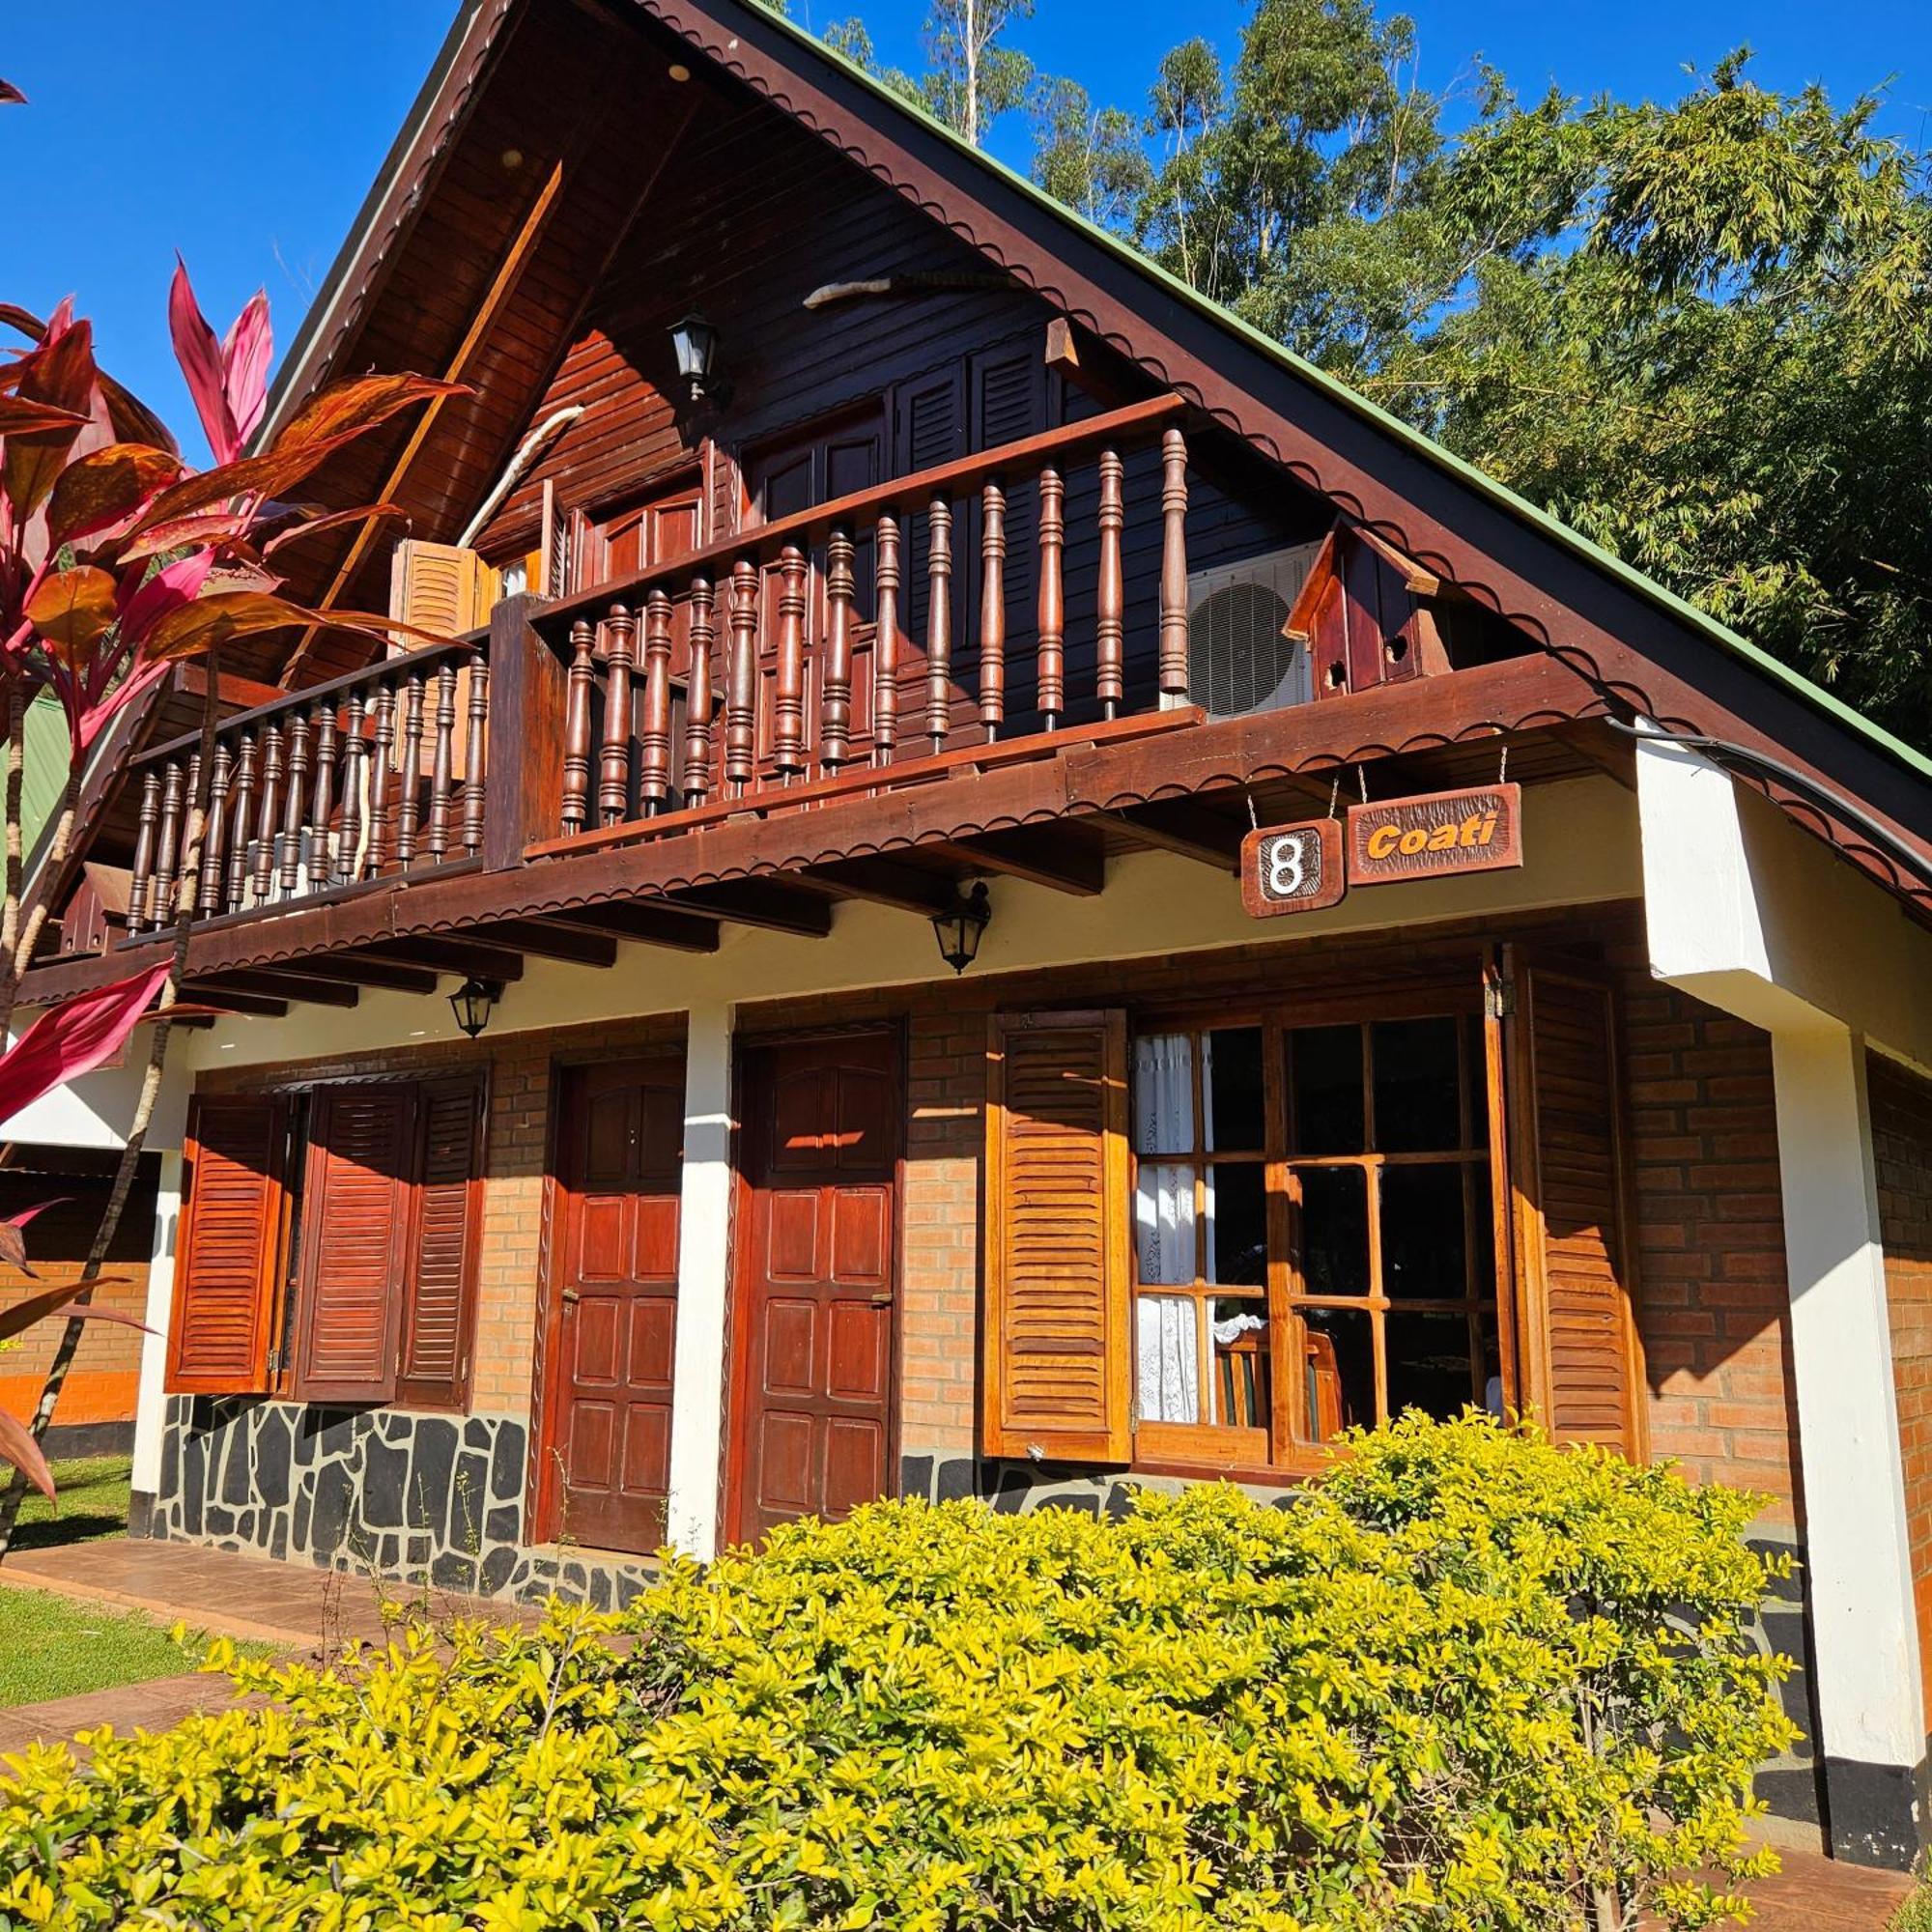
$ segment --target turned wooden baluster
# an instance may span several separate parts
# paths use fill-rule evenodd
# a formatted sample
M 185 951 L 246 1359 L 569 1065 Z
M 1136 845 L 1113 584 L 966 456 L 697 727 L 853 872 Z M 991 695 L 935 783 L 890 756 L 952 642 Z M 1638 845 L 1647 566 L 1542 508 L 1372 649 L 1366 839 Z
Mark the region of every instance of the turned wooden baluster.
M 228 798 L 232 776 L 233 754 L 226 739 L 216 739 L 196 898 L 197 912 L 202 917 L 213 917 L 225 910 L 222 894 Z
M 168 923 L 172 916 L 177 874 L 184 802 L 183 772 L 179 759 L 170 759 L 165 767 L 159 823 L 157 831 L 152 898 L 153 921 L 156 926 Z
M 803 771 L 806 763 L 804 704 L 806 587 L 810 569 L 802 549 L 787 545 L 781 552 L 780 564 L 779 628 L 773 703 L 773 766 L 783 781 Z
M 628 815 L 631 767 L 631 742 L 634 724 L 631 681 L 635 657 L 637 619 L 624 605 L 613 605 L 605 625 L 606 699 L 599 790 L 600 822 L 607 827 L 623 822 Z
M 1100 541 L 1096 604 L 1097 692 L 1105 721 L 1115 719 L 1124 693 L 1123 642 L 1124 619 L 1121 534 L 1124 524 L 1122 461 L 1115 451 L 1103 451 L 1099 460 L 1100 490 L 1098 515 Z
M 424 684 L 420 671 L 411 671 L 405 682 L 401 750 L 400 797 L 397 820 L 396 862 L 399 869 L 408 870 L 415 861 L 420 808 L 421 750 L 424 732 Z
M 338 752 L 335 705 L 331 699 L 317 704 L 313 716 L 314 785 L 310 810 L 310 850 L 306 867 L 310 890 L 326 889 L 333 874 L 333 850 L 331 842 L 331 820 L 334 809 L 334 782 Z
M 890 514 L 880 516 L 876 531 L 876 618 L 873 653 L 873 763 L 891 763 L 897 739 L 897 686 L 899 656 L 898 602 L 900 583 L 900 539 L 897 520 Z
M 758 686 L 757 633 L 760 582 L 756 565 L 747 558 L 734 566 L 729 615 L 729 656 L 726 709 L 725 780 L 739 796 L 754 780 L 756 752 L 756 706 Z
M 1065 710 L 1065 626 L 1064 550 L 1065 541 L 1064 482 L 1059 470 L 1045 468 L 1039 474 L 1037 636 L 1037 705 L 1046 731 L 1055 730 Z
M 568 671 L 563 763 L 564 778 L 561 824 L 565 836 L 582 831 L 588 823 L 592 735 L 592 697 L 594 689 L 596 627 L 588 618 L 580 618 L 571 628 L 572 661 Z
M 473 646 L 469 663 L 469 709 L 462 838 L 466 856 L 474 856 L 482 850 L 484 829 L 488 712 L 489 668 L 486 649 L 480 644 Z
M 259 819 L 256 827 L 252 882 L 255 903 L 267 903 L 274 881 L 274 847 L 279 829 L 284 767 L 283 733 L 279 724 L 271 720 L 265 727 Z
M 368 817 L 367 776 L 367 743 L 363 734 L 364 701 L 360 690 L 351 689 L 344 709 L 341 769 L 342 784 L 342 812 L 335 876 L 339 883 L 349 883 L 361 878 L 364 856 L 362 844 Z
M 299 714 L 292 720 L 289 730 L 288 786 L 279 838 L 279 883 L 283 897 L 295 895 L 300 870 L 300 852 L 310 752 L 310 728 L 307 717 Z
M 686 738 L 682 785 L 685 804 L 693 809 L 705 804 L 711 791 L 713 694 L 712 685 L 712 658 L 715 637 L 715 595 L 712 582 L 702 575 L 694 577 L 690 593 L 690 663 L 686 696 Z
M 821 762 L 828 772 L 836 772 L 849 757 L 852 684 L 852 639 L 855 549 L 850 536 L 840 528 L 830 533 L 827 543 L 827 593 L 826 635 L 822 661 Z
M 981 544 L 981 592 L 979 655 L 979 695 L 980 718 L 989 743 L 996 740 L 1005 717 L 1006 641 L 1006 497 L 999 482 L 989 479 L 982 491 Z
M 160 806 L 161 777 L 156 767 L 149 766 L 143 776 L 135 849 L 129 892 L 128 923 L 130 931 L 144 930 L 148 924 L 155 854 L 155 842 Z
M 1189 691 L 1189 639 L 1185 522 L 1188 498 L 1186 443 L 1179 428 L 1170 428 L 1163 435 L 1163 540 L 1159 601 L 1158 684 L 1164 700 L 1180 701 Z
M 255 732 L 242 737 L 238 753 L 230 827 L 226 895 L 228 910 L 240 911 L 244 907 L 250 871 L 249 855 L 258 762 L 258 742 Z
M 369 870 L 381 876 L 388 862 L 392 827 L 391 781 L 395 724 L 393 685 L 385 679 L 379 684 L 371 707 L 374 720 L 374 738 L 369 770 L 370 783 L 370 813 Z
M 925 729 L 935 752 L 943 750 L 951 725 L 951 548 L 952 509 L 945 497 L 933 497 L 928 514 L 928 607 Z
M 442 863 L 449 848 L 454 733 L 456 715 L 455 692 L 457 672 L 454 664 L 444 660 L 437 668 L 437 693 L 427 848 L 432 866 Z
M 669 677 L 673 614 L 670 597 L 662 586 L 653 586 L 646 595 L 643 627 L 643 692 L 639 732 L 639 800 L 644 815 L 657 815 L 670 800 L 670 699 Z

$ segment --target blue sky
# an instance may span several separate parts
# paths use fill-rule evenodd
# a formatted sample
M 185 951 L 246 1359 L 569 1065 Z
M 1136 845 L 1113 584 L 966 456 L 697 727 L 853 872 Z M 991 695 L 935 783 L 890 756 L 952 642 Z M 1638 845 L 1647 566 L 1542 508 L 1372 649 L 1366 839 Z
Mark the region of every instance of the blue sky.
M 455 0 L 345 0 L 236 8 L 176 0 L 101 0 L 29 9 L 15 0 L 0 32 L 0 73 L 29 94 L 31 106 L 0 110 L 0 173 L 11 192 L 1 296 L 43 310 L 71 291 L 96 322 L 104 360 L 181 428 L 192 419 L 165 343 L 165 289 L 177 246 L 186 255 L 210 315 L 221 328 L 258 284 L 270 290 L 279 343 L 290 340 L 444 33 Z M 1932 11 L 1919 0 L 1879 0 L 1823 11 L 1810 0 L 1414 0 L 1424 85 L 1446 86 L 1486 55 L 1527 96 L 1552 80 L 1570 91 L 1668 99 L 1682 89 L 1686 63 L 1707 68 L 1733 45 L 1750 43 L 1764 83 L 1786 88 L 1818 77 L 1841 99 L 1890 79 L 1884 128 L 1921 146 L 1932 124 Z M 1138 108 L 1159 52 L 1190 32 L 1234 51 L 1244 0 L 1194 0 L 1184 11 L 1153 0 L 1037 0 L 1037 17 L 1017 38 L 1042 67 L 1079 78 L 1096 98 Z M 875 0 L 862 11 L 885 60 L 915 67 L 924 0 Z M 820 23 L 855 11 L 851 0 L 793 0 L 797 15 Z M 1011 123 L 993 141 L 1005 158 L 1025 164 L 1024 129 Z

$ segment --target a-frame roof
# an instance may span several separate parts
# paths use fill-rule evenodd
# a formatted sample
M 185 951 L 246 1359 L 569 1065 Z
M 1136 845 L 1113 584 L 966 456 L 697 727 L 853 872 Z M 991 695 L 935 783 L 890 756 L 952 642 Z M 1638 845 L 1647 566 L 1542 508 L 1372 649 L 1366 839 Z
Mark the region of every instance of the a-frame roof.
M 694 50 L 715 72 L 761 96 L 1249 444 L 1573 665 L 1616 707 L 1737 745 L 1760 761 L 1746 775 L 1868 870 L 1922 906 L 1932 903 L 1932 761 L 1749 642 L 1220 307 L 985 155 L 757 0 L 583 0 L 564 13 L 637 31 L 640 72 Z M 289 356 L 271 406 L 271 422 L 326 378 L 361 366 L 370 313 L 386 278 L 418 242 L 415 218 L 488 97 L 516 84 L 501 72 L 504 44 L 543 11 L 543 0 L 469 0 Z M 639 141 L 639 123 L 628 116 L 603 130 L 604 144 Z

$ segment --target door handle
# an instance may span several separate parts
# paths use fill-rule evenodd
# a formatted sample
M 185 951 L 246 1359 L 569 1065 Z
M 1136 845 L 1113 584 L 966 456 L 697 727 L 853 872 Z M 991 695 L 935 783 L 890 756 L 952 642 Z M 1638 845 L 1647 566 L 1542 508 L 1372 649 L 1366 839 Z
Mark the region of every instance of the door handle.
M 894 1306 L 895 1298 L 891 1293 L 874 1294 L 867 1298 L 867 1306 L 876 1309 L 889 1309 Z
M 574 1305 L 580 1302 L 582 1297 L 580 1291 L 574 1288 L 566 1288 L 561 1291 L 561 1300 L 568 1305 Z

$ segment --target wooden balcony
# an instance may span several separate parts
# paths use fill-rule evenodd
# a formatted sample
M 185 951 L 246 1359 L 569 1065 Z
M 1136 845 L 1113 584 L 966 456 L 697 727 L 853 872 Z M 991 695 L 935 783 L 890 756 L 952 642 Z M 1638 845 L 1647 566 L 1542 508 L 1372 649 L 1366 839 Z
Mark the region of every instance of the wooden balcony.
M 721 818 L 806 809 L 926 781 L 959 768 L 1050 756 L 1063 745 L 1178 724 L 1187 689 L 1186 454 L 1179 398 L 1163 397 L 852 495 L 540 611 L 517 601 L 500 608 L 490 631 L 386 661 L 228 719 L 214 734 L 210 821 L 193 899 L 197 923 L 270 916 L 394 882 L 509 867 L 694 829 Z M 172 928 L 181 914 L 187 813 L 200 782 L 201 740 L 190 733 L 156 748 L 138 761 L 139 817 L 126 924 L 129 939 Z M 1158 610 L 1128 609 L 1122 539 L 1130 513 L 1159 524 Z M 1127 502 L 1128 459 L 1144 451 L 1149 501 Z M 1129 654 L 1129 626 L 1153 637 L 1154 651 Z

